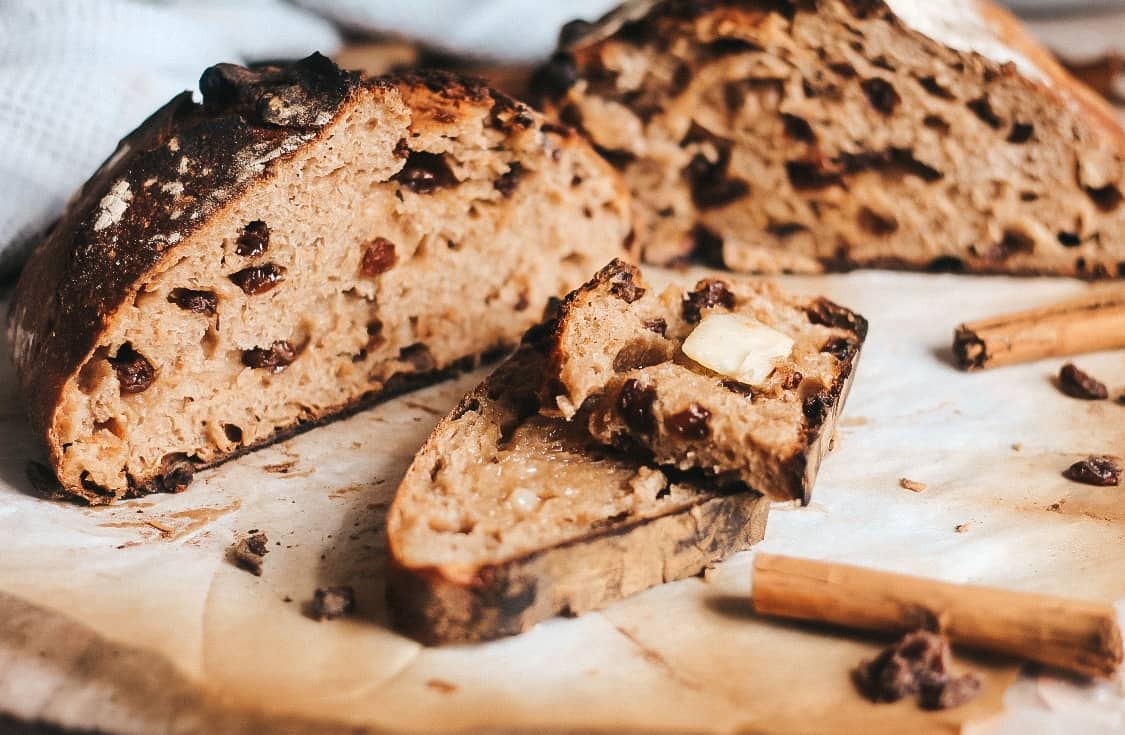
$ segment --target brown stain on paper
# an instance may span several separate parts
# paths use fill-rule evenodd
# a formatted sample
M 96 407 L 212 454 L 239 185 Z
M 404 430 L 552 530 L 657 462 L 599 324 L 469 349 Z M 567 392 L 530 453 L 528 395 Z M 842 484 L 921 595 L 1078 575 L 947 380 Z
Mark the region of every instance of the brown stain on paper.
M 219 507 L 209 507 L 176 511 L 152 517 L 142 517 L 121 521 L 109 521 L 97 524 L 98 526 L 108 528 L 131 528 L 154 529 L 161 534 L 162 540 L 173 541 L 192 534 L 226 515 L 239 509 L 241 505 L 240 500 L 234 499 L 230 505 Z

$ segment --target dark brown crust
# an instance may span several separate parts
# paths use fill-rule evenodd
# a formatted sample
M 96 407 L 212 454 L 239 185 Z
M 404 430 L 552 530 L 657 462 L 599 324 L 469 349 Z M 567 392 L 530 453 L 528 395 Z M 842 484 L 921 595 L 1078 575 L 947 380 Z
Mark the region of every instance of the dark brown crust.
M 427 645 L 476 642 L 524 632 L 538 622 L 560 614 L 572 615 L 600 608 L 623 597 L 621 570 L 631 543 L 641 543 L 638 533 L 648 528 L 660 534 L 665 547 L 659 553 L 677 557 L 675 564 L 646 586 L 694 575 L 711 563 L 750 546 L 764 538 L 770 501 L 754 493 L 738 493 L 702 499 L 698 504 L 659 517 L 640 520 L 596 531 L 576 540 L 502 563 L 479 569 L 468 584 L 450 578 L 440 569 L 409 569 L 392 561 L 387 572 L 387 595 L 397 629 Z M 598 582 L 598 589 L 590 590 L 590 579 Z M 680 535 L 667 535 L 676 528 Z
M 61 450 L 52 439 L 51 428 L 65 385 L 91 355 L 116 312 L 129 301 L 148 273 L 176 254 L 177 247 L 250 188 L 270 176 L 279 164 L 318 140 L 324 130 L 364 90 L 425 88 L 452 101 L 492 104 L 491 125 L 507 133 L 536 124 L 525 106 L 489 88 L 486 82 L 437 71 L 408 73 L 371 80 L 341 69 L 325 57 L 315 54 L 291 66 L 250 69 L 220 64 L 205 71 L 200 81 L 204 103 L 194 103 L 189 92 L 178 95 L 122 140 L 117 150 L 82 188 L 44 242 L 32 254 L 13 293 L 9 314 L 9 337 L 31 425 L 50 451 L 53 465 L 59 466 Z M 324 412 L 313 421 L 279 429 L 273 436 L 217 458 L 201 467 L 215 465 L 374 403 L 378 398 L 365 398 Z M 114 188 L 126 185 L 129 198 L 124 211 L 108 218 L 101 205 Z M 159 476 L 131 486 L 129 496 L 162 489 Z M 112 500 L 91 487 L 66 488 L 94 503 Z M 162 184 L 180 182 L 185 193 L 173 208 Z

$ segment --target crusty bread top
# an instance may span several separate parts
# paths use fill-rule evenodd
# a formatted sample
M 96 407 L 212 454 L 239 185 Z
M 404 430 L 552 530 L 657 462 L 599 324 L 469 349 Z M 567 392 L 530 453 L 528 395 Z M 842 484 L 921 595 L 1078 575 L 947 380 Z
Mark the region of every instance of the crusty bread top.
M 499 130 L 510 135 L 536 127 L 539 120 L 524 105 L 490 89 L 485 82 L 437 72 L 411 73 L 369 80 L 340 69 L 327 58 L 316 54 L 286 68 L 268 67 L 252 70 L 224 63 L 206 70 L 200 80 L 203 102 L 197 105 L 188 91 L 176 97 L 130 134 L 70 203 L 64 215 L 27 263 L 12 300 L 9 329 L 15 360 L 33 425 L 43 432 L 50 424 L 51 414 L 64 385 L 92 351 L 109 318 L 132 297 L 145 273 L 175 258 L 176 246 L 254 184 L 269 177 L 282 161 L 321 137 L 336 119 L 345 114 L 360 93 L 398 95 L 417 113 L 411 129 L 426 131 L 447 126 L 467 114 L 484 115 Z
M 1080 108 L 1100 131 L 1114 139 L 1125 154 L 1125 128 L 1110 104 L 1063 68 L 1051 54 L 1030 35 L 1014 15 L 990 0 L 843 0 L 858 18 L 883 14 L 903 28 L 938 44 L 984 58 L 994 73 L 1020 74 L 1028 84 L 1049 92 L 1062 103 Z M 702 37 L 720 35 L 745 22 L 754 27 L 769 22 L 770 13 L 793 14 L 799 4 L 793 0 L 636 0 L 627 2 L 594 24 L 578 22 L 568 25 L 560 38 L 560 50 L 580 56 L 620 31 L 634 38 L 670 37 L 675 27 L 691 23 Z M 533 81 L 532 97 L 553 98 L 552 79 L 539 73 Z M 813 6 L 824 0 L 808 0 Z

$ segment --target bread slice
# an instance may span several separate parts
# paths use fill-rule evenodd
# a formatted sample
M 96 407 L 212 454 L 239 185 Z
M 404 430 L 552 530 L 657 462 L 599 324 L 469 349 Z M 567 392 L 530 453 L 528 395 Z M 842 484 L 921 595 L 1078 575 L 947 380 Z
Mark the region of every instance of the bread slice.
M 762 539 L 770 503 L 755 492 L 725 493 L 594 444 L 580 423 L 539 416 L 537 398 L 545 356 L 526 344 L 443 419 L 415 458 L 401 484 L 387 518 L 390 559 L 386 590 L 397 627 L 426 644 L 479 641 L 522 632 L 541 620 L 559 614 L 578 615 L 654 585 L 696 574 L 707 565 Z
M 569 26 L 562 50 L 535 77 L 534 90 L 553 115 L 583 130 L 626 175 L 639 219 L 638 238 L 648 262 L 669 263 L 694 255 L 741 272 L 814 272 L 863 266 L 1098 277 L 1125 277 L 1125 133 L 1109 106 L 1072 78 L 1023 32 L 1013 17 L 983 0 L 665 0 L 631 4 L 592 27 Z
M 590 434 L 600 442 L 626 449 L 642 448 L 661 465 L 701 470 L 725 485 L 745 485 L 776 499 L 809 502 L 816 475 L 852 383 L 868 324 L 863 317 L 825 299 L 791 296 L 771 284 L 704 279 L 689 293 L 675 285 L 661 292 L 653 290 L 634 266 L 616 260 L 565 299 L 551 333 L 543 403 L 555 414 L 587 422 Z M 713 353 L 730 336 L 713 331 L 728 313 L 750 318 L 753 328 L 793 343 L 773 357 L 758 355 L 757 379 L 716 372 L 685 355 L 691 335 Z M 745 356 L 735 350 L 735 364 Z
M 195 470 L 226 459 L 509 345 L 540 318 L 547 299 L 566 292 L 607 259 L 622 254 L 631 229 L 626 192 L 613 171 L 582 140 L 480 82 L 432 72 L 364 80 L 317 54 L 287 68 L 212 67 L 201 76 L 202 106 L 185 93 L 160 110 L 125 140 L 83 190 L 25 268 L 12 300 L 11 333 L 18 373 L 34 427 L 44 438 L 63 488 L 94 503 L 150 491 L 183 489 Z

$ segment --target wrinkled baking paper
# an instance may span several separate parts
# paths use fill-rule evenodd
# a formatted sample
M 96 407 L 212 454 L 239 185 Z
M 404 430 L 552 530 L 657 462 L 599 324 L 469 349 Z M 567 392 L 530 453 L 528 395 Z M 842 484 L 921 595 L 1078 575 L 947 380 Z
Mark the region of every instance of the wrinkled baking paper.
M 582 618 L 550 620 L 523 636 L 481 645 L 425 649 L 389 630 L 383 600 L 383 519 L 399 478 L 433 425 L 482 376 L 481 372 L 416 393 L 201 474 L 187 492 L 96 509 L 35 498 L 24 470 L 40 454 L 22 417 L 5 352 L 0 420 L 5 437 L 0 456 L 0 712 L 114 733 L 211 732 L 465 732 L 920 733 L 990 730 L 1003 733 L 1114 732 L 1125 726 L 1125 703 L 1120 682 L 1087 684 L 1028 669 L 1014 685 L 1017 667 L 1005 661 L 960 660 L 985 678 L 984 694 L 970 706 L 934 714 L 909 703 L 870 705 L 851 688 L 849 669 L 877 652 L 885 640 L 755 617 L 748 604 L 752 552 L 742 553 L 703 576 L 659 587 Z M 1062 479 L 1060 470 L 1089 453 L 1125 453 L 1125 405 L 1067 399 L 1050 382 L 1062 359 L 966 375 L 952 367 L 949 345 L 957 323 L 1082 294 L 1089 286 L 1067 280 L 982 278 L 861 272 L 844 276 L 781 279 L 791 289 L 824 294 L 867 315 L 872 325 L 851 397 L 809 507 L 775 506 L 762 551 L 828 559 L 951 580 L 1097 599 L 1125 599 L 1125 489 L 1081 486 Z M 304 614 L 317 586 L 352 584 L 359 608 L 355 618 L 318 623 Z M 236 533 L 265 531 L 271 546 L 259 579 L 225 559 Z M 1125 362 L 1118 353 L 1081 357 L 1079 364 L 1118 391 L 1125 390 Z M 653 279 L 692 282 L 700 273 L 653 272 Z M 926 484 L 922 493 L 901 488 L 903 477 Z

